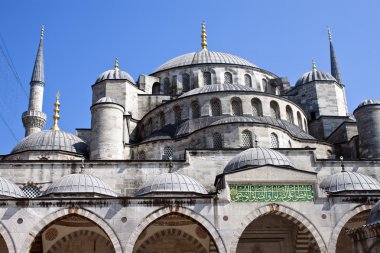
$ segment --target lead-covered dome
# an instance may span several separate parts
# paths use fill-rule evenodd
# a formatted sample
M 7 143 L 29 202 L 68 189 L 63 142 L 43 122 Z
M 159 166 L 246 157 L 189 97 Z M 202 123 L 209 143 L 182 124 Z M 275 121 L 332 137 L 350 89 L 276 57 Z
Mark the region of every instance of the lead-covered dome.
M 185 54 L 174 58 L 170 60 L 163 64 L 155 70 L 155 73 L 169 69 L 186 66 L 204 64 L 224 64 L 244 66 L 252 67 L 257 68 L 257 66 L 249 61 L 237 56 L 227 53 L 219 52 L 207 51 L 201 50 L 203 51 Z
M 81 139 L 77 136 L 67 132 L 59 130 L 45 130 L 40 132 L 34 133 L 26 137 L 17 144 L 11 153 L 13 154 L 28 151 L 62 151 L 80 154 L 85 156 L 88 147 L 86 143 Z
M 135 196 L 141 196 L 149 194 L 161 194 L 159 195 L 168 194 L 193 194 L 197 195 L 202 194 L 207 194 L 207 191 L 204 186 L 194 179 L 190 177 L 176 173 L 164 173 L 155 177 L 144 184 L 135 194 Z
M 339 173 L 331 175 L 324 179 L 320 185 L 320 187 L 328 193 L 335 193 L 351 191 L 380 191 L 380 183 L 375 179 L 369 176 L 365 175 L 355 172 L 350 172 L 344 171 Z
M 296 83 L 296 86 L 302 85 L 310 82 L 317 81 L 328 81 L 337 82 L 337 81 L 331 74 L 317 70 L 318 69 L 313 69 L 313 70 L 306 73 L 301 76 Z
M 208 93 L 217 92 L 227 91 L 242 92 L 248 92 L 257 91 L 257 89 L 251 87 L 238 84 L 214 84 L 210 85 L 206 85 L 202 87 L 191 90 L 181 95 L 180 98 L 195 95 Z
M 17 185 L 10 181 L 4 178 L 0 177 L 0 198 L 9 198 L 7 197 L 16 198 L 24 198 L 25 196 L 23 192 Z
M 99 178 L 95 176 L 86 174 L 71 174 L 62 177 L 57 181 L 51 184 L 44 192 L 41 196 L 47 196 L 51 195 L 56 196 L 62 196 L 67 195 L 71 196 L 75 195 L 107 196 L 116 197 L 117 195 L 106 183 Z
M 361 103 L 358 105 L 357 109 L 368 105 L 380 105 L 380 101 L 379 101 L 375 99 L 367 99 L 365 100 Z
M 256 148 L 251 148 L 244 151 L 240 153 L 230 160 L 224 169 L 223 173 L 225 174 L 233 172 L 237 172 L 243 170 L 248 167 L 259 167 L 267 165 L 270 165 L 282 167 L 288 167 L 295 168 L 295 165 L 284 155 L 276 151 L 269 148 L 255 147 Z
M 104 80 L 127 80 L 132 83 L 135 84 L 135 82 L 131 76 L 131 75 L 124 71 L 119 69 L 119 65 L 117 57 L 115 61 L 114 69 L 108 70 L 99 75 L 96 81 L 96 83 L 100 82 Z

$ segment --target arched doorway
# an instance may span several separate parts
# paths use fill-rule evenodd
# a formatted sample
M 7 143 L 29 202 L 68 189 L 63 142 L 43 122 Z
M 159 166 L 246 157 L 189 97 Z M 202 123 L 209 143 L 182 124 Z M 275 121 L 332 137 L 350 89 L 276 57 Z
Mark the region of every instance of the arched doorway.
M 355 215 L 348 220 L 342 228 L 339 233 L 339 234 L 336 245 L 336 253 L 354 253 L 351 239 L 346 233 L 347 228 L 348 229 L 352 229 L 362 227 L 360 226 L 365 225 L 369 215 L 370 211 L 371 210 L 365 210 Z
M 75 214 L 70 214 L 59 219 L 55 220 L 43 228 L 34 239 L 30 249 L 29 253 L 75 253 L 79 252 L 94 253 L 115 253 L 113 245 L 106 233 L 96 224 L 92 221 L 82 216 Z
M 253 252 L 268 253 L 276 252 L 287 253 L 299 252 L 312 253 L 319 253 L 320 251 L 310 231 L 298 221 L 288 215 L 280 213 L 266 213 L 253 221 L 246 227 L 239 239 L 236 252 L 243 253 L 249 253 Z
M 5 241 L 3 237 L 0 235 L 0 251 L 1 253 L 5 252 L 3 253 L 7 253 L 9 252 Z
M 141 233 L 136 242 L 133 251 L 135 253 L 191 253 L 214 253 L 218 252 L 216 245 L 209 233 L 203 226 L 191 218 L 179 213 L 170 213 L 159 218 L 153 222 Z

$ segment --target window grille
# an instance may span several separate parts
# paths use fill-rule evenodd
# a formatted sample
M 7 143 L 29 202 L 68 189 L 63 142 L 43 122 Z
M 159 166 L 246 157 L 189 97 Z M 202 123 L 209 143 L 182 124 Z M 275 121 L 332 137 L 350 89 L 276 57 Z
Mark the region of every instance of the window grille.
M 275 133 L 271 133 L 270 138 L 270 148 L 279 148 L 279 143 L 277 135 Z
M 242 147 L 245 148 L 249 148 L 253 147 L 253 140 L 251 132 L 247 130 L 246 130 L 242 132 Z
M 39 196 L 40 196 L 41 192 L 39 187 L 38 187 L 34 184 L 28 183 L 28 184 L 24 186 L 22 190 L 27 198 L 35 198 Z
M 252 99 L 252 115 L 255 116 L 262 116 L 262 110 L 261 101 L 258 99 Z
M 181 121 L 182 115 L 182 111 L 180 107 L 178 106 L 177 105 L 174 109 L 174 117 L 175 123 L 179 123 Z
M 204 85 L 211 85 L 212 81 L 211 83 L 211 73 L 209 72 L 204 72 L 203 75 L 203 81 Z
M 244 79 L 245 85 L 249 87 L 252 87 L 252 80 L 250 75 L 246 74 L 245 73 Z
M 170 92 L 170 81 L 168 77 L 164 79 L 164 92 L 165 94 L 169 94 Z
M 224 84 L 232 84 L 232 74 L 229 72 L 225 72 L 224 75 Z
M 168 160 L 173 157 L 173 151 L 172 147 L 168 146 L 165 146 L 164 149 L 163 156 L 163 160 Z
M 276 119 L 280 119 L 280 115 L 279 108 L 277 103 L 272 101 L 270 104 L 270 107 L 271 117 Z
M 144 151 L 140 151 L 138 154 L 138 159 L 141 160 L 145 160 L 146 159 L 146 155 Z
M 223 147 L 223 142 L 222 135 L 219 133 L 217 132 L 213 134 L 213 148 L 216 149 L 222 149 Z
M 292 109 L 288 106 L 286 108 L 287 120 L 288 122 L 294 124 L 293 113 Z
M 242 111 L 241 102 L 237 100 L 233 100 L 231 103 L 232 109 L 232 115 L 235 116 L 242 116 Z
M 193 102 L 191 105 L 192 113 L 192 117 L 193 119 L 201 117 L 200 116 L 200 107 L 198 102 Z
M 183 91 L 185 92 L 190 90 L 190 76 L 188 74 L 184 74 L 182 75 Z
M 211 102 L 211 112 L 212 116 L 220 116 L 221 114 L 221 105 L 219 100 L 217 99 L 213 99 Z

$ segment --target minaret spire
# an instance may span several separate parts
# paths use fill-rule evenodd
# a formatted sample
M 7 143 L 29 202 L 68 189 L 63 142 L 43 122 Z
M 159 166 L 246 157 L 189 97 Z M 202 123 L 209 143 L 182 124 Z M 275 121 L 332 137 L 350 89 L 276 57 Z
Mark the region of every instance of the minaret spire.
M 202 51 L 207 51 L 207 39 L 206 28 L 204 20 L 202 23 L 202 32 L 201 37 L 202 41 L 201 43 Z
M 343 81 L 340 73 L 338 64 L 336 58 L 334 48 L 332 42 L 332 35 L 330 29 L 328 29 L 328 35 L 330 47 L 330 56 L 331 72 L 332 76 L 336 79 L 339 84 L 343 84 Z
M 35 61 L 31 80 L 30 85 L 30 90 L 28 111 L 24 112 L 22 115 L 22 119 L 25 130 L 25 137 L 33 133 L 41 131 L 45 125 L 46 121 L 46 115 L 42 112 L 43 98 L 44 87 L 45 83 L 44 72 L 43 42 L 44 36 L 44 26 L 42 25 L 39 45 Z

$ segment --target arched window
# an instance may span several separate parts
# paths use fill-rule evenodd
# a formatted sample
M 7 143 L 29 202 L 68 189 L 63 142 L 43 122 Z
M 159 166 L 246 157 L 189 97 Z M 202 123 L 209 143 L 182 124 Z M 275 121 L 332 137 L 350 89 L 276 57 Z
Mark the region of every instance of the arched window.
M 286 107 L 286 111 L 287 121 L 290 123 L 294 124 L 293 112 L 290 106 L 288 104 Z
M 164 80 L 164 94 L 170 94 L 170 81 L 168 77 L 167 76 Z
M 278 103 L 274 101 L 271 101 L 270 103 L 270 107 L 271 117 L 276 119 L 280 119 L 280 112 Z
M 277 135 L 275 133 L 271 133 L 270 136 L 270 148 L 279 148 L 279 143 Z
M 139 151 L 138 154 L 138 160 L 145 160 L 146 158 L 145 151 Z
M 165 115 L 163 111 L 161 111 L 160 114 L 160 126 L 161 128 L 165 127 L 166 123 L 165 119 Z
M 266 92 L 268 87 L 267 88 L 268 84 L 268 83 L 266 79 L 262 79 L 262 91 Z
M 153 94 L 155 95 L 160 94 L 160 83 L 157 82 L 153 84 L 152 89 L 152 94 Z
M 209 72 L 203 72 L 203 84 L 206 85 L 210 85 L 212 84 L 211 77 L 211 73 Z
M 181 110 L 180 106 L 176 106 L 173 108 L 174 114 L 174 119 L 175 123 L 179 123 L 181 121 L 182 117 L 182 108 Z
M 182 77 L 183 91 L 185 92 L 190 90 L 190 78 L 189 74 L 183 74 Z
M 302 122 L 302 120 L 300 112 L 297 112 L 297 120 L 299 128 L 303 129 Z
M 200 107 L 198 102 L 194 101 L 193 103 L 192 101 L 191 108 L 191 115 L 192 119 L 199 118 L 200 116 Z
M 177 94 L 177 77 L 176 75 L 172 77 L 172 84 L 169 92 L 174 95 Z
M 243 115 L 242 111 L 242 107 L 241 100 L 237 98 L 234 98 L 231 102 L 232 112 L 232 116 L 241 116 Z
M 163 160 L 170 160 L 168 159 L 173 158 L 173 150 L 171 146 L 166 146 L 164 147 L 163 156 Z
M 251 87 L 252 87 L 252 80 L 250 75 L 249 74 L 245 74 L 244 77 L 244 81 L 246 86 Z
M 249 148 L 253 147 L 253 142 L 252 133 L 248 130 L 244 130 L 241 135 L 242 139 L 242 147 L 245 148 Z
M 305 118 L 304 120 L 304 128 L 305 132 L 308 132 L 307 123 Z
M 232 84 L 233 80 L 231 79 L 233 78 L 231 73 L 229 72 L 225 72 L 224 75 L 224 84 Z
M 218 132 L 214 132 L 212 138 L 213 136 L 213 148 L 216 149 L 222 149 L 223 147 L 223 142 L 222 135 Z
M 261 101 L 257 98 L 253 98 L 251 101 L 252 107 L 252 115 L 255 116 L 263 116 L 262 109 L 262 105 Z
M 152 128 L 152 118 L 149 118 L 146 128 L 146 135 L 144 136 L 147 136 L 151 134 L 153 129 Z
M 219 99 L 215 98 L 213 99 L 212 99 L 210 103 L 211 105 L 211 116 L 221 116 L 221 104 Z

